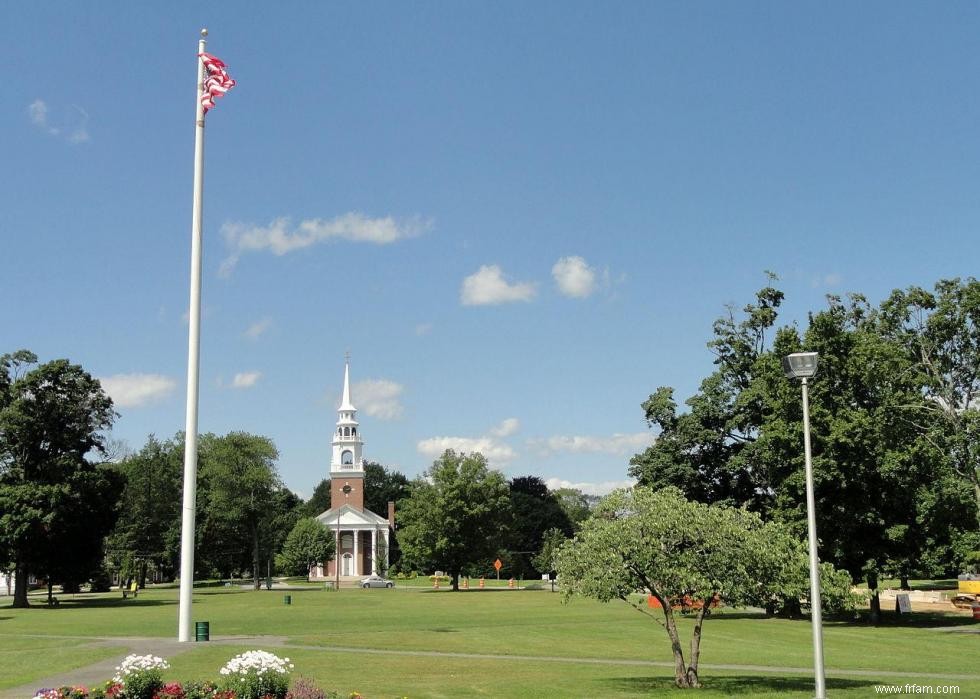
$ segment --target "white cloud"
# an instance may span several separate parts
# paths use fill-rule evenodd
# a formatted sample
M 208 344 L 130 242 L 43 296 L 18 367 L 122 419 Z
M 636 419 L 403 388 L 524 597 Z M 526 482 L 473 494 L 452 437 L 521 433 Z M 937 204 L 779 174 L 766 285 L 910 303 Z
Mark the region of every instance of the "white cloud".
M 58 133 L 57 129 L 52 130 L 48 125 L 48 108 L 46 103 L 42 99 L 37 99 L 28 106 L 28 112 L 31 122 L 54 135 Z
M 811 278 L 811 288 L 816 288 L 827 287 L 831 288 L 840 286 L 843 280 L 841 273 L 832 272 L 827 274 L 822 275 Z
M 501 268 L 496 265 L 483 265 L 477 272 L 467 277 L 463 281 L 461 291 L 461 304 L 466 305 L 491 305 L 519 301 L 530 301 L 536 294 L 536 284 L 529 282 L 511 284 L 505 280 Z
M 415 334 L 418 336 L 422 336 L 426 335 L 430 333 L 433 327 L 433 323 L 420 323 L 415 326 Z
M 594 269 L 590 267 L 582 257 L 576 256 L 568 256 L 559 259 L 552 268 L 552 275 L 561 293 L 566 296 L 576 298 L 585 298 L 591 295 L 597 288 L 596 273 Z
M 162 400 L 171 394 L 177 383 L 172 379 L 163 375 L 134 373 L 132 374 L 119 374 L 99 379 L 103 388 L 117 406 L 124 407 L 139 407 L 155 401 Z
M 33 124 L 46 133 L 52 136 L 63 136 L 70 144 L 77 144 L 89 141 L 90 137 L 87 128 L 89 116 L 85 110 L 76 105 L 71 105 L 73 111 L 67 115 L 63 126 L 52 126 L 49 116 L 49 109 L 47 103 L 41 99 L 37 99 L 27 107 L 28 117 Z
M 652 444 L 655 438 L 651 432 L 629 433 L 631 434 L 615 433 L 609 436 L 555 435 L 548 438 L 529 440 L 529 445 L 535 448 L 544 455 L 560 452 L 583 453 L 601 453 L 617 455 L 635 453 L 646 448 Z
M 463 437 L 440 436 L 419 441 L 417 445 L 418 452 L 433 459 L 437 458 L 447 449 L 452 449 L 457 452 L 473 453 L 478 452 L 484 455 L 492 465 L 504 464 L 512 460 L 516 455 L 511 447 L 490 436 L 473 438 Z
M 365 242 L 383 245 L 417 235 L 430 227 L 431 223 L 417 218 L 399 222 L 392 217 L 370 218 L 358 212 L 350 212 L 331 219 L 304 219 L 297 226 L 292 226 L 290 219 L 284 217 L 276 219 L 267 226 L 260 226 L 238 222 L 226 222 L 221 229 L 230 254 L 221 264 L 220 272 L 224 277 L 231 273 L 243 253 L 267 251 L 279 256 L 331 240 L 345 240 L 353 242 Z
M 231 384 L 231 388 L 240 389 L 250 388 L 254 386 L 261 377 L 263 373 L 256 371 L 251 372 L 246 372 L 236 373 Z
M 506 437 L 515 433 L 519 430 L 520 424 L 519 419 L 511 417 L 504 420 L 496 427 L 490 430 L 490 434 L 497 437 Z
M 366 414 L 384 420 L 392 420 L 400 418 L 404 412 L 404 408 L 400 401 L 400 397 L 404 391 L 404 386 L 393 381 L 382 379 L 369 379 L 360 382 L 356 382 L 351 386 L 352 400 L 356 406 Z
M 257 339 L 272 327 L 272 319 L 268 317 L 265 317 L 251 324 L 244 332 L 245 336 L 253 340 Z
M 503 420 L 500 424 L 490 429 L 487 434 L 479 437 L 438 436 L 419 441 L 417 445 L 418 452 L 432 458 L 438 457 L 447 449 L 452 449 L 457 452 L 473 453 L 478 452 L 484 455 L 492 465 L 503 465 L 513 460 L 517 455 L 514 449 L 501 439 L 515 433 L 521 427 L 518 418 L 511 417 Z
M 633 487 L 637 482 L 633 480 L 605 481 L 601 482 L 572 482 L 554 477 L 546 479 L 545 483 L 550 490 L 555 490 L 561 488 L 571 488 L 579 490 L 585 494 L 601 496 L 606 495 L 617 489 Z

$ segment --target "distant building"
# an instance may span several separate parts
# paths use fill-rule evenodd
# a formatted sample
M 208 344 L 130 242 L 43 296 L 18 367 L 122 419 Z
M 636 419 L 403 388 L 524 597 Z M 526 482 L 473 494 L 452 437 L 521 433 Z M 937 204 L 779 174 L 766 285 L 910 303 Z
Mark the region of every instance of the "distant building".
M 339 565 L 339 578 L 355 578 L 378 572 L 379 556 L 386 569 L 389 559 L 390 537 L 394 527 L 394 502 L 388 502 L 387 518 L 364 508 L 364 462 L 362 456 L 363 442 L 356 417 L 357 410 L 350 401 L 349 358 L 345 363 L 343 392 L 333 439 L 330 467 L 331 489 L 331 508 L 315 517 L 334 532 L 338 544 L 335 558 L 311 569 L 311 579 L 336 579 Z

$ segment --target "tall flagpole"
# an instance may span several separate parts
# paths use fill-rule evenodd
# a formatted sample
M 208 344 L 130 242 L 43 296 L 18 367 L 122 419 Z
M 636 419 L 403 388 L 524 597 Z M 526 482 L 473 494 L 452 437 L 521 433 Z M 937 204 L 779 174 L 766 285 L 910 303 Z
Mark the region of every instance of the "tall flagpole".
M 191 642 L 192 602 L 194 575 L 195 520 L 196 510 L 198 413 L 202 252 L 203 153 L 204 149 L 204 106 L 201 98 L 204 86 L 205 68 L 203 60 L 198 56 L 197 67 L 196 115 L 191 254 L 187 388 L 181 546 L 178 642 Z M 202 29 L 198 55 L 205 53 L 207 29 Z

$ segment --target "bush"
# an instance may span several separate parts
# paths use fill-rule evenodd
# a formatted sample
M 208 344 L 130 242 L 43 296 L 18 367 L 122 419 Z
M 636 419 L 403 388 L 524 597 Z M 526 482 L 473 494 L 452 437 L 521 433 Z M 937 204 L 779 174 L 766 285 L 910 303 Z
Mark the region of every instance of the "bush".
M 90 580 L 90 592 L 109 592 L 111 589 L 111 579 L 109 574 L 104 568 L 100 568 L 94 571 Z
M 292 686 L 286 696 L 286 699 L 326 699 L 325 693 L 316 685 L 311 681 L 304 678 L 298 678 L 293 682 Z
M 281 658 L 265 651 L 257 650 L 243 653 L 231 659 L 219 672 L 226 678 L 221 688 L 234 692 L 235 699 L 285 699 L 289 686 L 288 673 L 293 666 L 287 658 Z
M 160 657 L 149 655 L 142 656 L 134 655 L 129 655 L 124 660 L 121 666 L 117 667 L 117 674 L 113 677 L 113 681 L 121 685 L 126 699 L 153 699 L 157 691 L 163 687 L 162 670 L 169 668 L 169 664 Z
M 212 699 L 217 690 L 217 686 L 211 682 L 205 682 L 201 683 L 188 683 L 183 686 L 185 699 Z

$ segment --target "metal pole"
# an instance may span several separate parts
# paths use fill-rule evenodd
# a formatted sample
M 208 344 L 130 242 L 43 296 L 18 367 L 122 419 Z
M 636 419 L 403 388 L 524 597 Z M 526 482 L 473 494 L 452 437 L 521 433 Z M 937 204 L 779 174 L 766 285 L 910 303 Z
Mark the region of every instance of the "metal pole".
M 194 573 L 195 518 L 196 510 L 197 447 L 198 416 L 202 250 L 203 161 L 204 143 L 204 112 L 201 97 L 205 75 L 204 62 L 198 56 L 197 61 L 195 149 L 192 220 L 187 388 L 181 544 L 178 638 L 179 642 L 191 642 L 192 600 Z M 197 54 L 205 53 L 207 29 L 202 29 Z
M 803 377 L 802 383 L 806 486 L 810 576 L 810 589 L 811 615 L 816 691 L 816 699 L 826 699 L 826 688 L 824 666 L 822 632 L 822 618 L 820 588 L 820 573 L 817 546 L 816 512 L 814 490 L 811 447 L 807 378 Z

